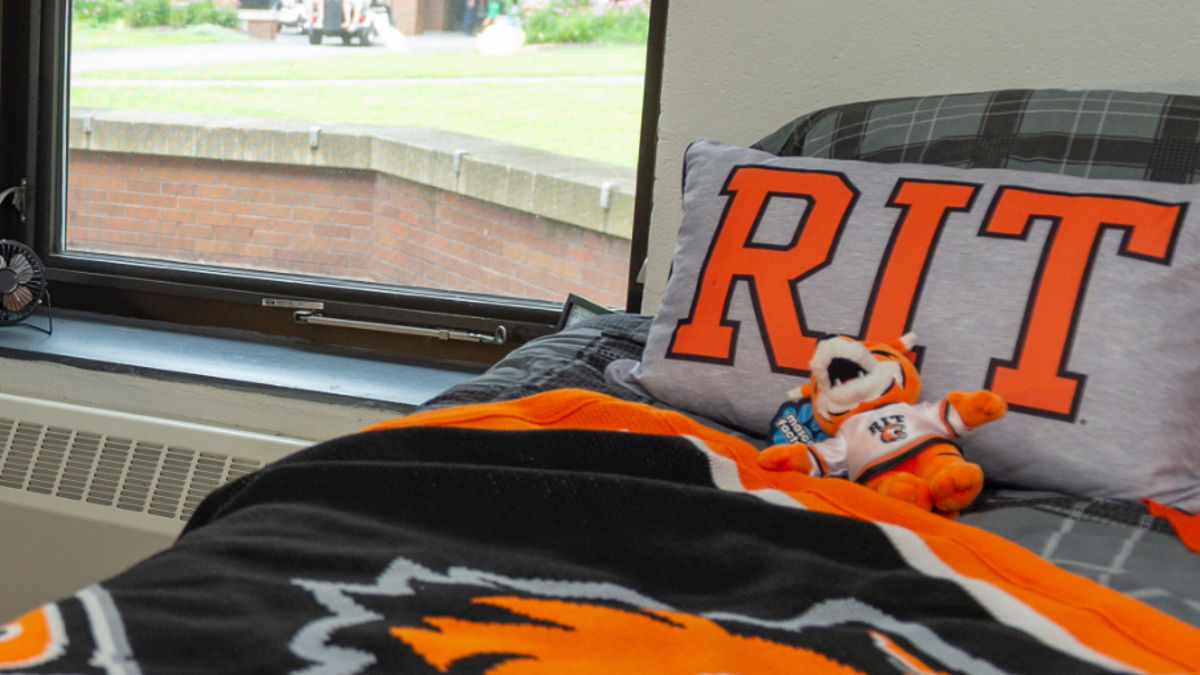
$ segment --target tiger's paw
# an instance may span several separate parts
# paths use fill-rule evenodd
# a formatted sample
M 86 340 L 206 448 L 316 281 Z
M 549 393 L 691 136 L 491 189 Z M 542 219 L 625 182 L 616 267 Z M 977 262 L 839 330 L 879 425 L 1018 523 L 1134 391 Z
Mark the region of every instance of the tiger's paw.
M 883 495 L 912 504 L 924 510 L 931 510 L 933 502 L 930 486 L 914 474 L 902 471 L 893 471 L 872 479 L 865 484 Z
M 978 465 L 968 462 L 961 462 L 945 466 L 933 475 L 929 481 L 929 486 L 934 506 L 941 511 L 956 512 L 970 505 L 982 490 L 984 479 L 982 470 Z

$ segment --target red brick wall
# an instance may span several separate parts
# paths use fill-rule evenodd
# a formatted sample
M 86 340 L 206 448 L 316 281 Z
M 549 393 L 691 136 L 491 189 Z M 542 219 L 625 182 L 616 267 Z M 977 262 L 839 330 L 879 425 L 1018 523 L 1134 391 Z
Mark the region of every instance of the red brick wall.
M 67 247 L 72 249 L 356 279 L 385 283 L 562 301 L 572 291 L 609 305 L 624 306 L 629 251 L 629 241 L 374 172 L 74 150 L 69 168 Z
M 402 33 L 408 35 L 413 35 L 420 32 L 420 14 L 417 0 L 392 0 L 392 25 Z
M 266 20 L 248 20 L 246 28 L 248 34 L 253 38 L 260 39 L 274 40 L 277 36 L 278 29 L 278 25 L 276 21 L 271 18 Z
M 420 7 L 420 29 L 422 32 L 427 31 L 441 31 L 447 28 L 446 21 L 447 11 L 446 0 L 421 0 Z M 460 2 L 462 0 L 453 0 Z
M 401 32 L 407 35 L 413 35 L 428 31 L 442 31 L 448 29 L 457 29 L 457 27 L 447 25 L 448 9 L 447 0 L 391 0 L 392 16 L 392 24 Z M 451 0 L 458 3 L 463 0 Z

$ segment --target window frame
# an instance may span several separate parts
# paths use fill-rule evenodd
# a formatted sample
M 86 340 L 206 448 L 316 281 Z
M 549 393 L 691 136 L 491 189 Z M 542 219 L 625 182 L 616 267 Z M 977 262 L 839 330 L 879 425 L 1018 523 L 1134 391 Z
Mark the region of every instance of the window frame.
M 0 44 L 0 82 L 6 95 L 0 103 L 0 121 L 6 129 L 26 129 L 26 134 L 6 134 L 0 172 L 4 187 L 28 178 L 28 190 L 23 224 L 9 206 L 0 215 L 4 236 L 30 244 L 45 264 L 52 309 L 74 310 L 194 329 L 237 329 L 324 345 L 364 347 L 420 360 L 489 363 L 528 340 L 552 332 L 559 318 L 562 303 L 422 288 L 388 288 L 349 281 L 330 284 L 319 279 L 252 271 L 231 272 L 213 268 L 55 251 L 65 218 L 66 199 L 68 92 L 70 0 L 33 0 L 0 5 L 2 36 Z M 627 311 L 640 311 L 643 285 L 637 280 L 647 251 L 667 6 L 667 0 L 654 0 L 651 4 L 631 250 L 627 276 Z M 354 320 L 442 328 L 491 335 L 503 324 L 508 338 L 503 346 L 298 324 L 290 309 L 264 306 L 266 298 L 323 302 L 326 315 Z

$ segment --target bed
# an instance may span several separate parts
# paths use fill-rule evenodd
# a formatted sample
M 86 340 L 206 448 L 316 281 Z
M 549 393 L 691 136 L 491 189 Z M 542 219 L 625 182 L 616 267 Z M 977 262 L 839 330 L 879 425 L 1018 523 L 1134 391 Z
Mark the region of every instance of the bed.
M 305 450 L 218 489 L 202 503 L 175 546 L 104 581 L 0 627 L 0 669 L 40 672 L 842 673 L 1200 672 L 1200 558 L 1193 548 L 1200 450 L 1185 434 L 1197 401 L 1197 232 L 1187 208 L 1200 156 L 1200 98 L 1108 91 L 1010 90 L 847 104 L 801 116 L 748 149 L 699 140 L 689 148 L 680 243 L 661 309 L 653 316 L 617 312 L 593 317 L 514 350 L 485 373 L 440 393 L 414 413 Z M 790 386 L 805 378 L 794 351 L 819 331 L 881 335 L 910 328 L 921 337 L 923 379 L 932 393 L 965 381 L 1011 392 L 1009 415 L 966 440 L 967 456 L 983 464 L 990 481 L 979 499 L 955 519 L 921 511 L 842 479 L 761 470 L 755 455 L 772 441 L 767 421 Z M 739 202 L 760 194 L 735 242 L 768 260 L 822 247 L 811 235 L 827 223 L 826 256 L 792 261 L 807 272 L 780 280 L 756 268 L 718 267 L 723 239 L 705 226 L 736 223 Z M 1025 231 L 1000 230 L 1001 195 L 1073 196 L 1100 210 L 1094 223 L 1041 206 L 1026 211 Z M 733 180 L 744 169 L 775 179 L 822 176 L 832 191 Z M 1126 203 L 1172 214 L 1166 235 L 1118 212 Z M 1092 233 L 1078 268 L 1062 261 L 1072 232 Z M 784 285 L 795 312 L 790 322 L 764 304 Z M 1070 304 L 1045 306 L 1047 288 L 1067 288 Z M 838 194 L 849 197 L 831 220 L 817 219 Z M 689 344 L 684 325 L 704 327 Z M 911 244 L 923 223 L 925 245 Z

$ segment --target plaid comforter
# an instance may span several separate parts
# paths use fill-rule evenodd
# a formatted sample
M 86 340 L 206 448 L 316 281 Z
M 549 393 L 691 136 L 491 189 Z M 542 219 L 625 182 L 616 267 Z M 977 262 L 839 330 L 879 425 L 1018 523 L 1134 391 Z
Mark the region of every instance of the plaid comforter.
M 1018 89 L 987 92 L 876 100 L 830 107 L 797 118 L 753 146 L 776 154 L 895 163 L 900 162 L 934 164 L 967 168 L 1002 168 L 1056 173 L 1084 177 L 1192 183 L 1200 176 L 1200 97 L 1193 96 L 1094 90 L 1079 91 Z

